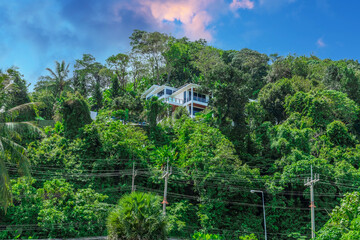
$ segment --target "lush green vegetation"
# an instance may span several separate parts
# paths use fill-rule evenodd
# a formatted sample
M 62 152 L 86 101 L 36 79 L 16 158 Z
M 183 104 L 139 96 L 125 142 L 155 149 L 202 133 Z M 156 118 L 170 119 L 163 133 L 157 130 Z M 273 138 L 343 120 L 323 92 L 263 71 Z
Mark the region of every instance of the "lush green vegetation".
M 40 77 L 32 93 L 28 91 L 26 82 L 18 69 L 13 68 L 0 72 L 1 85 L 0 100 L 2 110 L 0 118 L 0 238 L 47 238 L 127 235 L 127 239 L 137 239 L 140 235 L 149 239 L 164 239 L 165 235 L 189 239 L 262 239 L 264 234 L 261 195 L 249 193 L 253 189 L 264 190 L 268 236 L 272 239 L 306 239 L 310 237 L 309 187 L 304 186 L 304 180 L 310 176 L 310 167 L 321 177 L 315 186 L 316 226 L 319 239 L 357 239 L 359 222 L 360 154 L 360 65 L 358 61 L 321 59 L 315 56 L 290 56 L 266 55 L 246 48 L 239 51 L 216 49 L 202 40 L 192 42 L 185 38 L 177 39 L 157 32 L 151 33 L 135 30 L 130 38 L 132 50 L 129 54 L 116 53 L 101 64 L 90 53 L 77 60 L 72 73 L 65 62 L 55 62 L 55 69 L 48 69 L 49 75 Z M 213 95 L 208 108 L 191 119 L 185 109 L 179 108 L 172 113 L 169 106 L 155 97 L 149 100 L 141 98 L 143 91 L 154 84 L 165 84 L 177 87 L 190 82 L 201 84 L 203 91 Z M 163 171 L 168 161 L 173 171 L 169 179 L 166 218 L 161 215 L 161 196 L 164 188 Z M 132 168 L 134 163 L 137 173 L 135 180 L 137 193 L 131 194 Z M 90 110 L 100 112 L 94 122 L 90 117 Z M 151 223 L 143 223 L 144 219 L 153 219 Z M 34 124 L 43 129 L 40 134 Z
M 123 196 L 114 210 L 111 211 L 107 220 L 108 234 L 110 239 L 148 240 L 165 240 L 167 235 L 167 223 L 165 215 L 162 212 L 159 203 L 161 201 L 161 197 L 146 193 L 140 193 L 134 192 L 129 195 Z

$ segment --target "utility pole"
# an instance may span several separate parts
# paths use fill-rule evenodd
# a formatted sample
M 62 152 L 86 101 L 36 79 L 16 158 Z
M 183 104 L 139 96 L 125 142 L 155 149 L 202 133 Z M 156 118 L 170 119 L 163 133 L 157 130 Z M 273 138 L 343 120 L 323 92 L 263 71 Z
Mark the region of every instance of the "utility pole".
M 314 187 L 315 183 L 319 181 L 319 174 L 315 174 L 315 176 L 313 179 L 313 170 L 311 165 L 311 179 L 307 178 L 307 180 L 305 180 L 305 186 L 309 186 L 310 188 L 310 194 L 311 202 L 310 206 L 311 210 L 311 231 L 312 239 L 316 238 L 315 237 L 315 214 L 314 209 L 315 211 L 314 196 Z
M 137 174 L 137 170 L 135 170 L 135 162 L 133 162 L 133 166 L 132 177 L 132 191 L 133 193 L 136 189 L 135 184 L 135 178 Z
M 166 215 L 166 204 L 168 204 L 167 199 L 167 191 L 168 179 L 169 177 L 172 173 L 172 167 L 169 173 L 169 161 L 167 161 L 167 165 L 166 170 L 163 175 L 162 178 L 166 178 L 165 179 L 164 196 L 162 204 L 163 204 L 163 214 Z

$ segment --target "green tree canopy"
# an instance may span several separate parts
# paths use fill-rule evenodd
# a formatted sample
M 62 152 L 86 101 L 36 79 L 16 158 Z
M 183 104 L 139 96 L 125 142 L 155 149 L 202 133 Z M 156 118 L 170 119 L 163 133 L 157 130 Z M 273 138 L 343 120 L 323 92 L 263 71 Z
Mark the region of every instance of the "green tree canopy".
M 83 127 L 87 124 L 91 123 L 90 113 L 89 108 L 86 102 L 80 94 L 79 93 L 68 95 L 68 98 L 63 101 L 61 107 L 60 113 L 62 114 L 65 136 L 69 138 L 75 138 L 79 132 L 79 129 Z
M 335 207 L 330 216 L 331 216 L 329 220 L 320 230 L 318 235 L 315 239 L 321 240 L 325 240 L 336 239 L 343 240 L 360 239 L 359 223 L 360 225 L 360 214 L 359 210 L 360 202 L 360 192 L 354 192 L 352 193 L 348 193 L 341 201 L 340 206 Z
M 316 92 L 310 92 L 305 94 L 302 92 L 297 92 L 293 97 L 289 96 L 286 100 L 286 113 L 299 112 L 304 116 L 311 117 L 316 127 L 325 128 L 329 124 L 335 120 L 339 120 L 346 124 L 347 127 L 351 129 L 353 128 L 355 123 L 358 118 L 358 107 L 354 101 L 348 98 L 346 94 L 337 91 L 331 90 L 324 90 Z

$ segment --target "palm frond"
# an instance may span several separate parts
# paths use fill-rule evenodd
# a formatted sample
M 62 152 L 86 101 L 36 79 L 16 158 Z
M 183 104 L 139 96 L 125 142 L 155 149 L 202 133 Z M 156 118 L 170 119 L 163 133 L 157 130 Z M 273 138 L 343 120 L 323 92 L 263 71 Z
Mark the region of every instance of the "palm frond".
M 55 92 L 56 88 L 57 88 L 56 84 L 50 76 L 44 76 L 46 77 L 41 77 L 41 79 L 38 83 L 41 81 L 41 85 L 36 85 L 35 88 L 36 91 L 45 90 L 49 90 L 53 92 Z
M 39 106 L 43 104 L 44 103 L 38 102 L 32 102 L 28 103 L 22 104 L 8 110 L 6 111 L 11 113 L 13 112 L 20 111 L 22 111 L 32 109 L 33 109 L 34 106 Z
M 0 137 L 0 140 L 5 148 L 6 148 L 5 154 L 7 154 L 9 162 L 17 164 L 20 173 L 26 176 L 30 176 L 30 165 L 28 159 L 25 155 L 26 149 L 20 145 L 11 140 L 6 138 Z
M 3 145 L 1 141 L 0 142 L 0 154 L 5 152 L 4 146 Z
M 57 79 L 58 76 L 56 75 L 52 69 L 48 68 L 45 69 L 50 72 L 50 75 L 52 75 L 53 79 Z
M 70 64 L 67 64 L 64 70 L 64 72 L 66 73 L 66 77 L 67 76 L 69 72 L 69 68 Z
M 4 88 L 4 90 L 8 90 L 15 86 L 16 85 L 12 82 L 8 83 Z
M 3 206 L 5 210 L 5 214 L 6 213 L 7 208 L 11 202 L 12 201 L 11 192 L 10 180 L 8 174 L 5 164 L 5 160 L 6 158 L 4 154 L 4 152 L 0 151 L 0 206 Z
M 20 134 L 26 133 L 31 135 L 34 136 L 39 136 L 37 135 L 43 136 L 43 131 L 32 122 L 7 122 L 5 123 L 0 123 L 0 127 L 4 127 L 4 131 L 13 132 Z
M 36 107 L 39 106 L 43 105 L 43 103 L 39 102 L 29 102 L 31 103 L 26 103 L 4 111 L 0 111 L 0 123 L 3 122 L 1 123 L 12 121 L 19 117 L 24 120 L 29 117 L 32 118 L 33 118 L 36 113 Z
M 6 126 L 5 123 L 0 123 L 0 136 L 5 137 L 11 139 L 15 139 L 21 141 L 21 137 L 20 132 L 22 131 L 13 131 L 13 128 L 11 127 Z

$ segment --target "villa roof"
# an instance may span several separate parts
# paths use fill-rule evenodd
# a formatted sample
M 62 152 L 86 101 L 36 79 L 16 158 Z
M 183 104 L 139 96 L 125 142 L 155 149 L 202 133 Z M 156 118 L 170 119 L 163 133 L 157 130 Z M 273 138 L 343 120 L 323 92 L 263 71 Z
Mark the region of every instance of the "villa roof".
M 169 88 L 175 91 L 170 96 L 176 95 L 185 91 L 186 91 L 192 87 L 195 88 L 199 88 L 200 86 L 200 85 L 192 83 L 188 83 L 184 85 L 183 84 L 180 88 L 176 88 L 165 85 L 153 85 L 142 94 L 141 96 L 144 97 L 151 93 L 155 94 L 166 88 Z

